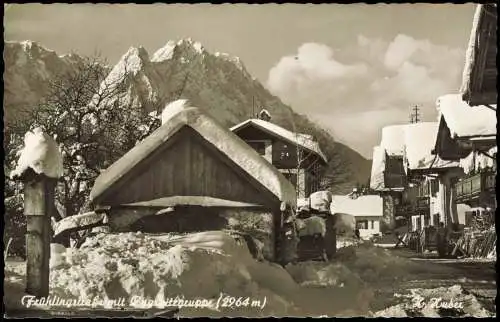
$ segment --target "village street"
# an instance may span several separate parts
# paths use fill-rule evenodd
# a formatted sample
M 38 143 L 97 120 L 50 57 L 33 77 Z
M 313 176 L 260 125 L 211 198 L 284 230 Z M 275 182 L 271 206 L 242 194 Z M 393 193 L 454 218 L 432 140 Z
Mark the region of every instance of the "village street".
M 474 295 L 485 308 L 493 312 L 495 311 L 495 300 L 497 292 L 496 279 L 495 261 L 480 259 L 472 259 L 468 258 L 460 259 L 439 259 L 435 253 L 431 254 L 419 254 L 406 248 L 390 249 L 390 251 L 394 256 L 408 259 L 425 265 L 429 270 L 408 276 L 403 280 L 391 284 L 384 280 L 379 280 L 379 287 L 376 292 L 375 300 L 371 306 L 375 311 L 383 307 L 385 307 L 398 300 L 392 296 L 395 293 L 403 293 L 411 289 L 420 288 L 425 289 L 444 288 L 448 288 L 454 285 L 459 285 L 466 291 Z

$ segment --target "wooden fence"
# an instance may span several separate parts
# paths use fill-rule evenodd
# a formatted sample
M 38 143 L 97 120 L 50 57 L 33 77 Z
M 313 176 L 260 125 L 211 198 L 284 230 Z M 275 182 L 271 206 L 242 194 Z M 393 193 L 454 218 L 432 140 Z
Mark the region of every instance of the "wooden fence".
M 459 255 L 467 257 L 478 258 L 496 257 L 496 241 L 497 237 L 495 229 L 491 229 L 487 231 L 477 232 L 465 232 L 458 240 L 452 252 L 452 255 Z

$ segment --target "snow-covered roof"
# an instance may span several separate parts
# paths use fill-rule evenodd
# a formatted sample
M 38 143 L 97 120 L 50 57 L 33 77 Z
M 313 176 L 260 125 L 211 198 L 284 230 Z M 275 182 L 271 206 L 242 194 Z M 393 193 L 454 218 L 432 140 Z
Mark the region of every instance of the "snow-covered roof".
M 405 128 L 404 134 L 405 142 L 405 158 L 406 164 L 410 170 L 420 169 L 424 169 L 432 167 L 433 168 L 458 167 L 458 162 L 445 161 L 430 152 L 434 149 L 438 128 L 438 122 L 423 122 L 418 123 L 408 124 Z
M 335 214 L 339 213 L 351 215 L 357 217 L 363 216 L 378 217 L 383 217 L 383 200 L 381 196 L 375 195 L 362 195 L 354 199 L 348 196 L 336 195 L 332 196 L 331 210 L 331 214 Z
M 275 195 L 281 201 L 288 202 L 293 208 L 296 204 L 296 194 L 294 186 L 272 165 L 263 158 L 253 149 L 236 135 L 209 116 L 200 111 L 200 109 L 182 104 L 173 104 L 167 120 L 164 115 L 162 126 L 133 148 L 107 169 L 97 178 L 90 194 L 91 200 L 95 200 L 113 186 L 119 179 L 130 171 L 143 160 L 153 153 L 184 126 L 189 126 L 214 146 L 228 158 Z
M 496 128 L 497 122 L 496 115 L 496 111 L 483 105 L 471 107 L 465 102 L 459 94 L 448 94 L 438 98 L 436 103 L 438 111 L 444 118 L 453 138 L 458 137 L 464 137 L 485 136 L 496 135 L 497 130 Z M 496 104 L 492 106 L 496 109 Z
M 277 136 L 293 144 L 296 144 L 307 150 L 314 153 L 322 158 L 325 163 L 328 162 L 326 157 L 321 150 L 319 144 L 310 137 L 300 133 L 295 133 L 288 130 L 270 122 L 258 119 L 249 119 L 230 128 L 230 130 L 234 132 L 248 126 L 253 125 L 267 132 Z
M 477 4 L 475 13 L 473 18 L 472 27 L 466 52 L 465 63 L 460 91 L 462 98 L 471 104 L 476 105 L 488 103 L 493 103 L 497 101 L 496 81 L 497 75 L 496 57 L 497 53 L 497 39 L 496 35 L 497 25 L 497 3 L 489 3 L 487 4 Z
M 395 125 L 387 126 L 382 129 L 382 137 L 381 141 L 380 146 L 385 149 L 388 155 L 396 155 L 403 156 L 405 142 L 404 137 L 404 131 L 407 124 L 401 125 Z
M 385 149 L 380 146 L 375 146 L 373 150 L 372 165 L 371 171 L 370 186 L 371 189 L 379 191 L 385 188 L 384 176 L 386 152 Z

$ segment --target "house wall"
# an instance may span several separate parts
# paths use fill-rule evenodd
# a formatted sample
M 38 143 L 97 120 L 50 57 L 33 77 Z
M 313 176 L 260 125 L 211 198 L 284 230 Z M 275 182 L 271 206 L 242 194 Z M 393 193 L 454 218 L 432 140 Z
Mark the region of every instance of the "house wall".
M 298 193 L 297 198 L 305 198 L 309 196 L 309 194 L 306 194 L 308 189 L 306 189 L 306 173 L 305 169 L 297 169 L 293 168 L 291 169 L 278 169 L 279 171 L 285 175 L 285 177 L 294 176 L 293 180 L 288 179 L 295 185 L 297 193 Z
M 254 147 L 254 144 L 262 144 L 264 147 L 263 151 L 256 150 L 258 151 L 261 156 L 269 162 L 272 163 L 272 154 L 273 148 L 272 141 L 270 140 L 247 140 L 249 141 L 245 141 L 251 146 Z
M 380 222 L 382 218 L 383 217 L 365 216 L 357 216 L 355 217 L 356 221 L 356 226 L 359 227 L 359 225 L 364 223 L 365 221 L 367 224 L 367 228 L 359 228 L 361 238 L 368 238 L 373 235 L 381 232 L 380 229 Z
M 267 260 L 273 261 L 275 258 L 275 218 L 272 212 L 261 209 L 227 208 L 212 208 L 193 206 L 185 206 L 181 207 L 175 207 L 174 211 L 161 215 L 155 215 L 157 209 L 148 208 L 144 207 L 135 209 L 127 208 L 113 208 L 110 210 L 109 221 L 110 230 L 114 232 L 141 231 L 145 233 L 187 233 L 227 229 L 245 233 L 252 237 L 255 241 L 263 257 Z M 255 249 L 249 249 L 253 253 L 257 256 Z

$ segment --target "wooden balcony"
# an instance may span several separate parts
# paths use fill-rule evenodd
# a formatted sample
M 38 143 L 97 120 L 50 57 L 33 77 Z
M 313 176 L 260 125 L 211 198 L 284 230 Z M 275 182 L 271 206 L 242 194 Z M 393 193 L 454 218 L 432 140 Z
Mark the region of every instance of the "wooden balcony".
M 454 185 L 454 189 L 456 190 L 456 196 L 457 202 L 462 203 L 467 203 L 476 200 L 480 199 L 482 195 L 488 194 L 495 193 L 495 173 L 490 171 L 476 174 L 465 177 Z
M 423 198 L 418 198 L 415 204 L 415 210 L 422 212 L 430 211 L 430 199 L 427 197 L 421 197 Z

